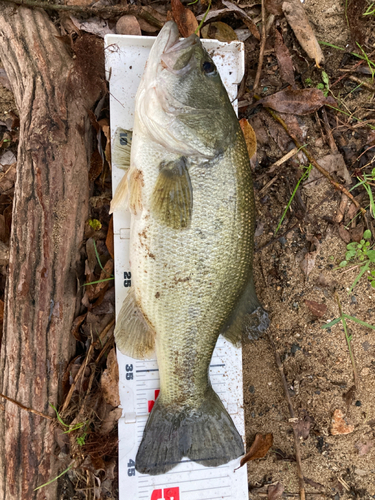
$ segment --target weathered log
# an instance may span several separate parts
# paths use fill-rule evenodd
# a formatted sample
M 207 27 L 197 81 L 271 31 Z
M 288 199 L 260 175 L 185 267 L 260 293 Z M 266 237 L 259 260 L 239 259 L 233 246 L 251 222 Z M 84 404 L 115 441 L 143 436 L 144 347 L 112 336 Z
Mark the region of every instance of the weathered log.
M 81 258 L 79 252 L 88 211 L 88 169 L 90 153 L 90 128 L 86 112 L 99 96 L 98 75 L 83 75 L 88 68 L 78 67 L 61 40 L 57 38 L 59 34 L 47 14 L 43 11 L 11 6 L 0 1 L 0 56 L 12 86 L 20 116 L 20 132 L 9 263 L 9 273 L 6 290 L 4 328 L 0 359 L 0 392 L 27 406 L 46 414 L 54 416 L 48 403 L 61 404 L 61 378 L 74 351 L 70 331 L 74 313 L 77 290 L 77 267 Z M 0 500 L 55 500 L 59 497 L 57 481 L 35 492 L 35 488 L 56 477 L 67 466 L 58 461 L 54 453 L 54 434 L 50 421 L 21 409 L 8 401 L 2 401 L 0 412 Z

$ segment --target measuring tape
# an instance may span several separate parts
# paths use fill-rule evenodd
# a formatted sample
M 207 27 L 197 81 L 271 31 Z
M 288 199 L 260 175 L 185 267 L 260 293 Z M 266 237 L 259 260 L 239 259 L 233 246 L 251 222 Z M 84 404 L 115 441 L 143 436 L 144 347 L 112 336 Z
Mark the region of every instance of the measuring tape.
M 156 360 L 136 360 L 118 352 L 119 376 L 119 392 L 123 412 L 118 424 L 119 438 L 119 488 L 120 500 L 216 500 L 220 499 L 243 500 L 248 499 L 247 466 L 234 470 L 239 466 L 240 458 L 218 467 L 205 467 L 186 458 L 168 473 L 156 476 L 141 474 L 135 470 L 135 459 L 148 416 L 159 393 L 159 372 Z M 111 136 L 114 141 L 117 127 L 132 131 L 134 120 L 135 97 L 154 38 L 137 36 L 105 35 L 106 72 L 110 83 Z M 244 412 L 243 407 L 242 348 L 237 348 L 220 336 L 214 351 L 209 370 L 212 386 L 221 399 L 244 441 L 245 437 Z M 204 46 L 214 60 L 231 100 L 237 109 L 237 89 L 244 73 L 244 48 L 242 42 L 223 43 L 213 40 L 201 40 Z M 116 298 L 116 312 L 120 310 L 124 299 L 133 283 L 129 262 L 130 212 L 120 211 L 114 213 L 115 282 Z M 124 175 L 124 170 L 112 163 L 113 192 Z

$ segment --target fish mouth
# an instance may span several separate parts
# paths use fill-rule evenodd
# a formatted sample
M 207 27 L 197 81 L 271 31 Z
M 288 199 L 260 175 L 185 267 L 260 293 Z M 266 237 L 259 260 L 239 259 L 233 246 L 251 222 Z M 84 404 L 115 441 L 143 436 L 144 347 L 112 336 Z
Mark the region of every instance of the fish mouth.
M 163 30 L 165 29 L 169 31 L 168 39 L 160 59 L 160 63 L 163 68 L 176 75 L 182 76 L 191 70 L 194 66 L 195 61 L 192 57 L 194 47 L 200 43 L 199 37 L 197 35 L 193 34 L 186 38 L 180 40 L 177 25 L 172 20 L 164 26 Z

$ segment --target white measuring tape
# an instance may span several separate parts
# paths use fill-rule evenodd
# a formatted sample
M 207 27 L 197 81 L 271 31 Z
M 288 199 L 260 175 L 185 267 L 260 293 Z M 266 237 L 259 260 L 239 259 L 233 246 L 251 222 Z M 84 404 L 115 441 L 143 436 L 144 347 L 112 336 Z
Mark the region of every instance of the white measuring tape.
M 146 421 L 159 392 L 159 375 L 157 362 L 153 360 L 136 360 L 117 352 L 120 373 L 119 390 L 123 413 L 119 423 L 119 484 L 120 500 L 216 500 L 220 499 L 243 500 L 248 499 L 247 470 L 246 466 L 235 471 L 240 458 L 218 467 L 205 467 L 185 458 L 167 474 L 156 476 L 141 474 L 135 470 L 135 459 Z M 113 140 L 117 127 L 129 130 L 133 129 L 135 97 L 154 37 L 107 35 L 105 39 L 106 69 L 110 84 L 111 136 Z M 240 434 L 245 442 L 242 376 L 242 349 L 235 347 L 220 336 L 210 364 L 210 379 L 213 387 L 231 416 Z M 244 48 L 242 42 L 223 43 L 213 40 L 202 40 L 203 44 L 214 60 L 231 100 L 237 109 L 237 89 L 244 73 Z M 115 212 L 114 219 L 115 278 L 116 302 L 116 311 L 119 311 L 132 283 L 129 262 L 130 212 Z M 112 164 L 113 193 L 124 174 L 123 170 Z

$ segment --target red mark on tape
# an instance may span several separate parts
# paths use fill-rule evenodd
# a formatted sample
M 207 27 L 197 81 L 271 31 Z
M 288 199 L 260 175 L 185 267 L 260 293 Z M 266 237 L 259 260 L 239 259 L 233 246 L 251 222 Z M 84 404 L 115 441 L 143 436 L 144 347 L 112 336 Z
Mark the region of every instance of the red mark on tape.
M 160 489 L 154 490 L 151 495 L 151 500 L 180 500 L 180 496 L 179 487 L 173 487 L 169 488 L 165 488 L 164 490 Z
M 150 413 L 158 396 L 160 392 L 160 390 L 158 389 L 154 391 L 154 395 L 155 393 L 154 400 L 148 400 L 148 412 Z M 159 490 L 154 490 L 157 491 Z M 153 498 L 152 500 L 154 500 Z

